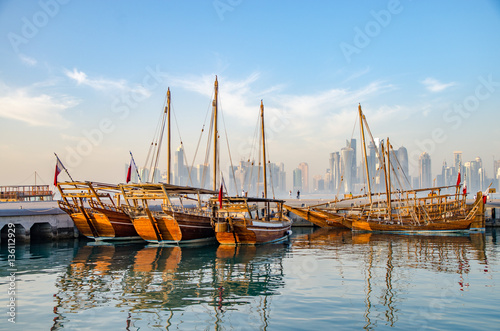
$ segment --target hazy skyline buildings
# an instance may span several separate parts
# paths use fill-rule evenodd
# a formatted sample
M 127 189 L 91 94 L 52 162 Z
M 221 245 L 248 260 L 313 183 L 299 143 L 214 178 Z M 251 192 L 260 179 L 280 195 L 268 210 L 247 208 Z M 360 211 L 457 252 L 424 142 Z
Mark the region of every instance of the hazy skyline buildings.
M 302 173 L 301 169 L 297 168 L 293 170 L 293 191 L 294 193 L 298 191 L 298 190 L 302 190 Z
M 302 184 L 301 186 L 304 193 L 308 193 L 309 191 L 309 167 L 307 163 L 305 162 L 301 162 L 298 167 L 301 171 L 301 178 Z
M 424 152 L 420 155 L 419 160 L 419 188 L 428 188 L 432 186 L 431 160 L 430 155 L 426 152 Z

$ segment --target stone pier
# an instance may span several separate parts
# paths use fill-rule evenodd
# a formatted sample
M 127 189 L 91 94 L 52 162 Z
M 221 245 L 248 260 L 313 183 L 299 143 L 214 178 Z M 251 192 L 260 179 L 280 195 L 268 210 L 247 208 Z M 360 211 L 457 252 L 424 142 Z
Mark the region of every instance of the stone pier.
M 47 240 L 78 237 L 78 233 L 70 216 L 58 208 L 57 201 L 40 201 L 38 202 L 10 202 L 0 203 L 0 241 L 2 245 L 8 243 L 9 228 L 9 224 L 15 225 L 15 242 L 43 241 Z

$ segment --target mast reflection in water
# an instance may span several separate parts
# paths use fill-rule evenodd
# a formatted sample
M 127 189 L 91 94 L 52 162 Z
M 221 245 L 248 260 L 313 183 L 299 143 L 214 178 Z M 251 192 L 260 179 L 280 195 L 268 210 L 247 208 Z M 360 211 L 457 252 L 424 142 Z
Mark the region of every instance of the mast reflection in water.
M 54 323 L 55 328 L 65 328 L 76 322 L 76 329 L 88 325 L 88 314 L 79 315 L 85 310 L 113 307 L 127 313 L 126 318 L 119 326 L 128 328 L 155 327 L 168 327 L 174 324 L 190 328 L 200 324 L 207 326 L 213 324 L 216 329 L 224 321 L 235 327 L 240 323 L 232 320 L 234 313 L 241 315 L 238 319 L 259 328 L 266 327 L 268 318 L 267 311 L 271 296 L 284 286 L 282 260 L 287 250 L 287 245 L 283 244 L 258 246 L 242 246 L 238 247 L 222 246 L 183 247 L 175 246 L 148 246 L 137 250 L 131 254 L 131 246 L 106 245 L 89 245 L 81 247 L 65 273 L 58 280 L 57 306 L 53 309 L 58 315 Z M 186 312 L 195 313 L 196 319 L 185 319 Z
M 140 244 L 104 244 L 73 242 L 16 246 L 18 312 L 11 330 L 42 329 L 100 330 L 199 329 L 219 330 L 234 329 L 250 330 L 369 329 L 387 328 L 408 329 L 495 329 L 500 321 L 500 309 L 497 303 L 500 257 L 496 230 L 459 236 L 419 236 L 376 234 L 359 234 L 348 231 L 321 229 L 296 229 L 289 243 L 256 246 L 216 246 L 187 247 L 147 246 Z M 8 273 L 1 269 L 0 300 L 7 303 Z M 0 261 L 7 261 L 7 246 L 1 246 Z

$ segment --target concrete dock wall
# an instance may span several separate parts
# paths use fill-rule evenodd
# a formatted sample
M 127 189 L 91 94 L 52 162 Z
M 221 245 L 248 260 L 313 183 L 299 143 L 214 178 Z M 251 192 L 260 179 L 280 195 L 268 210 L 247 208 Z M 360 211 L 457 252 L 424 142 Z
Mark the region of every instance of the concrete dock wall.
M 26 242 L 32 240 L 39 241 L 56 239 L 71 238 L 77 237 L 78 233 L 71 218 L 64 212 L 58 208 L 57 201 L 42 201 L 38 202 L 16 202 L 0 203 L 0 244 L 7 244 L 9 224 L 15 225 L 15 242 Z

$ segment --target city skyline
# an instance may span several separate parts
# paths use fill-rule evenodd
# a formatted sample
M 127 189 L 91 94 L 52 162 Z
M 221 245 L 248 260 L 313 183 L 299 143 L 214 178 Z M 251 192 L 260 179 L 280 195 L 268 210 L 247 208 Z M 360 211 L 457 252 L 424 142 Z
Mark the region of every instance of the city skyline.
M 364 159 L 359 151 L 360 160 L 355 166 L 353 150 L 357 149 L 356 140 L 351 139 L 342 150 L 347 151 L 344 155 L 337 152 L 330 153 L 330 166 L 324 174 L 308 174 L 308 163 L 302 162 L 291 172 L 291 185 L 287 184 L 287 174 L 284 163 L 267 163 L 267 170 L 269 175 L 268 186 L 268 192 L 274 196 L 283 198 L 287 196 L 296 197 L 299 190 L 302 195 L 313 194 L 335 195 L 354 194 L 364 194 L 368 189 L 366 185 Z M 405 147 L 401 146 L 396 150 L 390 152 L 392 172 L 392 190 L 405 190 L 456 185 L 460 173 L 462 188 L 467 187 L 468 192 L 474 193 L 479 190 L 485 191 L 491 183 L 491 188 L 500 189 L 500 160 L 495 160 L 493 168 L 497 170 L 494 176 L 488 176 L 485 172 L 482 159 L 478 157 L 471 161 L 463 160 L 461 151 L 453 151 L 454 161 L 452 167 L 444 160 L 440 172 L 433 174 L 431 170 L 432 160 L 428 153 L 424 152 L 419 156 L 419 175 L 413 177 L 408 174 L 408 153 Z M 225 192 L 231 195 L 241 195 L 260 196 L 263 191 L 263 169 L 262 165 L 253 161 L 242 161 L 223 172 Z M 174 157 L 171 184 L 212 188 L 212 181 L 209 163 L 194 165 L 192 169 L 183 164 L 183 157 L 182 146 L 178 146 Z M 372 192 L 385 192 L 385 177 L 379 160 L 382 154 L 381 144 L 384 142 L 375 137 L 375 145 L 370 142 L 367 151 L 368 170 Z M 146 182 L 145 178 L 149 178 L 150 169 L 141 167 L 131 177 L 132 182 Z M 167 182 L 166 173 L 156 169 L 152 178 L 153 182 Z M 125 164 L 125 175 L 130 165 Z M 137 179 L 139 173 L 142 180 Z M 312 179 L 312 186 L 308 185 Z
M 313 3 L 251 1 L 222 1 L 226 6 L 215 6 L 213 2 L 183 2 L 165 1 L 152 4 L 130 1 L 120 3 L 47 0 L 18 2 L 10 0 L 0 3 L 0 46 L 0 152 L 3 170 L 0 174 L 1 185 L 32 184 L 35 171 L 41 183 L 50 184 L 53 180 L 56 153 L 75 179 L 116 183 L 125 181 L 122 170 L 133 152 L 138 166 L 143 166 L 158 117 L 163 110 L 167 88 L 171 89 L 174 112 L 172 146 L 182 146 L 187 165 L 202 164 L 199 140 L 212 99 L 214 79 L 218 75 L 221 106 L 221 169 L 229 170 L 228 142 L 234 166 L 247 161 L 261 101 L 265 104 L 269 162 L 283 165 L 289 191 L 293 186 L 293 173 L 300 163 L 308 164 L 308 186 L 323 180 L 326 168 L 337 174 L 341 169 L 330 166 L 330 153 L 349 154 L 345 141 L 358 140 L 356 128 L 357 108 L 360 102 L 374 136 L 384 140 L 389 136 L 395 148 L 406 147 L 410 177 L 418 176 L 420 155 L 425 152 L 430 155 L 433 178 L 442 173 L 443 160 L 454 166 L 453 151 L 462 151 L 465 163 L 481 158 L 487 177 L 492 178 L 495 171 L 494 160 L 500 159 L 500 142 L 497 138 L 498 107 L 500 103 L 500 68 L 495 65 L 500 54 L 500 5 L 495 1 L 445 1 L 434 3 L 401 0 L 345 2 L 318 1 Z M 164 173 L 167 159 L 164 154 L 157 167 Z M 359 145 L 355 162 L 351 162 L 351 174 L 360 160 Z M 62 172 L 60 180 L 68 180 Z

